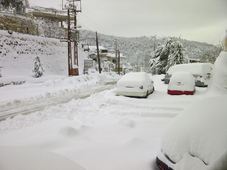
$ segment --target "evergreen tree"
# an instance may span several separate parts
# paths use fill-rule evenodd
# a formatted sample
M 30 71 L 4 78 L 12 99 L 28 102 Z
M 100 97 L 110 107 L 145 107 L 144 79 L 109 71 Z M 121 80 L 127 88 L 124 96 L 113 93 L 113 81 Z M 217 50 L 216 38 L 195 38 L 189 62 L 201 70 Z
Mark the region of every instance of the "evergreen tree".
M 166 45 L 159 45 L 158 47 L 153 54 L 153 56 L 151 60 L 150 61 L 150 65 L 152 73 L 159 74 L 163 74 L 172 66 L 176 64 L 180 64 L 184 63 L 183 50 L 183 46 L 177 41 L 173 39 L 168 39 L 165 44 Z
M 34 66 L 33 73 L 34 73 L 33 77 L 38 78 L 42 76 L 44 72 L 44 70 L 41 63 L 40 58 L 37 56 L 34 61 Z
M 184 63 L 183 51 L 183 47 L 182 44 L 177 41 L 173 41 L 171 44 L 170 48 L 169 49 L 170 52 L 169 53 L 167 64 L 165 68 L 165 71 L 169 71 L 167 70 L 172 66 L 177 64 L 181 64 Z

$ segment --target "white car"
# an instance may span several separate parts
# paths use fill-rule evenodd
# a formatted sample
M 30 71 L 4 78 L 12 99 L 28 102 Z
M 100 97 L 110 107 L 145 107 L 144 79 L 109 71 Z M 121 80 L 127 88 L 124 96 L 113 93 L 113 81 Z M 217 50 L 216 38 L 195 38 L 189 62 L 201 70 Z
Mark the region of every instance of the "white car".
M 189 95 L 193 95 L 195 91 L 195 80 L 192 74 L 188 72 L 175 72 L 170 79 L 170 81 L 168 87 L 168 94 L 173 95 L 184 95 L 182 94 Z
M 227 166 L 227 103 L 227 95 L 220 96 L 203 99 L 187 109 L 177 117 L 175 119 L 170 126 L 164 136 L 162 143 L 161 150 L 160 154 L 156 157 L 156 163 L 161 170 L 172 170 L 170 169 L 179 170 L 226 170 Z
M 116 93 L 118 95 L 128 96 L 135 97 L 146 97 L 154 91 L 154 88 L 153 81 L 148 73 L 142 72 L 130 72 L 125 75 L 117 82 L 117 86 Z

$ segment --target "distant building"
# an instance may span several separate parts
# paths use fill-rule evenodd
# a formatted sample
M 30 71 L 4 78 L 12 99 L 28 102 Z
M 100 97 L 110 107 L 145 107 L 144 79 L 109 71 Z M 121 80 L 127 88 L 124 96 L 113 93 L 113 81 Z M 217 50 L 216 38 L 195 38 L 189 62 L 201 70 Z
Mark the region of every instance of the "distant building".
M 99 54 L 101 62 L 101 66 L 104 71 L 116 71 L 117 69 L 117 60 L 118 60 L 115 53 L 111 52 L 106 48 L 102 46 L 99 46 Z M 125 72 L 125 70 L 128 70 L 132 68 L 130 64 L 127 61 L 127 57 L 125 56 L 121 53 L 120 56 L 120 70 L 123 72 Z M 97 62 L 97 47 L 95 46 L 89 46 L 88 58 L 92 59 Z M 86 49 L 87 51 L 87 48 Z

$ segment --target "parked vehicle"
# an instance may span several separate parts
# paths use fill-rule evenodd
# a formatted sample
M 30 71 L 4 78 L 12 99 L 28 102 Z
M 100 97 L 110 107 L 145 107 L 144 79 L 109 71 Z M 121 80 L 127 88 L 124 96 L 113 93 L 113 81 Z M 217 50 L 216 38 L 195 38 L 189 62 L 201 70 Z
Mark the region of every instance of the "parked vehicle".
M 167 93 L 171 95 L 184 95 L 182 94 L 189 95 L 193 95 L 195 92 L 195 82 L 194 78 L 191 73 L 187 72 L 175 72 L 177 73 L 173 73 L 172 77 L 170 79 L 169 86 L 168 84 L 168 89 Z
M 165 84 L 168 84 L 173 73 L 181 71 L 190 72 L 195 78 L 195 85 L 199 87 L 207 87 L 212 74 L 213 66 L 213 64 L 209 63 L 191 63 L 187 64 L 181 64 L 175 65 L 171 67 L 170 67 L 165 76 L 164 79 Z
M 156 158 L 156 163 L 160 170 L 226 170 L 227 164 L 227 120 L 227 107 L 226 103 L 227 99 L 227 95 L 205 99 L 204 99 L 194 104 L 189 108 L 187 109 L 177 117 L 175 119 L 170 126 L 167 131 L 162 141 L 161 151 Z
M 154 87 L 152 78 L 151 77 L 148 73 L 142 72 L 130 72 L 125 75 L 118 81 L 117 86 L 116 94 L 119 95 L 135 97 L 146 97 L 154 91 Z

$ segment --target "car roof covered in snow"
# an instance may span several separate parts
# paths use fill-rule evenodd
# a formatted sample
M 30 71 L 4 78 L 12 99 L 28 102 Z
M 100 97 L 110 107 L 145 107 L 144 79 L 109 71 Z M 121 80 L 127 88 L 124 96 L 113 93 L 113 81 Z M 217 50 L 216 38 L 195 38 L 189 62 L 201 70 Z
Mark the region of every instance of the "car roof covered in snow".
M 169 90 L 178 90 L 189 91 L 193 91 L 195 87 L 195 82 L 194 78 L 190 72 L 176 72 L 171 76 L 170 81 L 168 87 Z
M 187 64 L 178 64 L 171 67 L 169 69 L 167 72 L 169 74 L 173 74 L 175 72 L 184 71 L 191 72 L 193 74 L 199 74 L 210 73 L 212 72 L 213 64 L 209 63 L 191 63 Z
M 136 84 L 140 83 L 138 84 L 142 85 L 141 83 L 145 82 L 148 77 L 147 76 L 148 74 L 144 72 L 132 72 L 128 73 L 125 75 L 119 80 L 117 84 L 120 85 L 127 85 L 132 84 Z
M 227 99 L 227 95 L 222 95 L 224 96 L 212 97 L 205 99 L 193 104 L 174 120 L 171 125 L 168 129 L 163 139 L 162 148 L 162 152 L 167 155 L 170 159 L 178 164 L 179 163 L 183 165 L 185 160 L 184 161 L 185 153 L 200 160 L 205 165 L 211 166 L 214 164 L 216 164 L 219 159 L 222 160 L 223 155 L 227 155 L 227 107 L 226 103 Z M 190 164 L 188 161 L 186 164 Z

